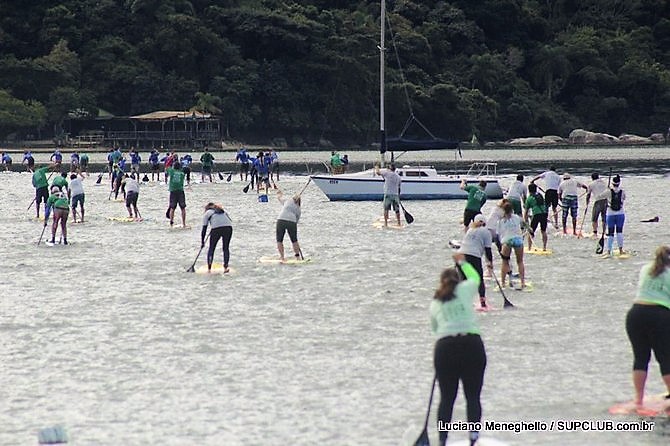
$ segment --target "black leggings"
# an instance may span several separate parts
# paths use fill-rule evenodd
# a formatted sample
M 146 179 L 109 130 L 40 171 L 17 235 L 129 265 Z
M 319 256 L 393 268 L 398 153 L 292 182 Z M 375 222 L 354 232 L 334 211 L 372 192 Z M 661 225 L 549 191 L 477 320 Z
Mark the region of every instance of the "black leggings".
M 634 304 L 627 314 L 626 321 L 626 330 L 633 349 L 634 359 L 633 371 L 647 371 L 652 349 L 660 366 L 661 376 L 670 375 L 670 310 L 660 305 L 650 305 Z
M 222 239 L 223 255 L 223 262 L 224 268 L 228 267 L 230 256 L 229 247 L 232 236 L 233 229 L 232 226 L 224 226 L 211 229 L 210 234 L 210 241 L 207 259 L 208 266 L 211 266 L 214 257 L 214 253 L 219 240 Z
M 472 265 L 478 273 L 480 277 L 479 292 L 480 297 L 486 297 L 485 291 L 486 293 L 483 274 L 482 259 L 478 257 L 466 254 L 465 257 L 466 261 Z
M 459 381 L 462 381 L 467 404 L 467 422 L 480 422 L 482 411 L 480 400 L 480 395 L 483 384 L 484 373 L 486 365 L 486 355 L 483 343 L 480 336 L 470 334 L 462 336 L 448 336 L 440 339 L 435 343 L 434 358 L 434 363 L 441 394 L 441 399 L 438 411 L 438 422 L 447 423 L 451 422 L 454 403 L 458 392 Z M 440 431 L 440 445 L 447 439 L 447 431 Z

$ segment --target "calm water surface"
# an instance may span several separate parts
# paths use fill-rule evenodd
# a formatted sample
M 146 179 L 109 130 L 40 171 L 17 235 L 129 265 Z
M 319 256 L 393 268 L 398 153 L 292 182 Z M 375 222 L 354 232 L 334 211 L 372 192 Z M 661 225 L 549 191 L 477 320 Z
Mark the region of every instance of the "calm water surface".
M 1 269 L 0 294 L 0 445 L 35 445 L 37 429 L 63 423 L 76 445 L 315 445 L 397 445 L 420 431 L 432 377 L 432 338 L 429 331 L 428 308 L 440 269 L 451 264 L 447 240 L 460 237 L 461 201 L 406 203 L 417 221 L 404 231 L 376 230 L 370 225 L 380 214 L 380 203 L 329 203 L 314 185 L 306 190 L 299 231 L 304 253 L 314 261 L 301 267 L 259 265 L 258 257 L 275 254 L 274 221 L 281 207 L 272 195 L 269 203 L 258 203 L 255 193 L 244 194 L 238 178 L 230 183 L 194 185 L 187 192 L 189 231 L 170 230 L 163 216 L 168 194 L 164 185 L 149 184 L 141 189 L 139 205 L 146 222 L 138 224 L 112 223 L 106 217 L 126 215 L 122 204 L 108 200 L 108 185 L 94 186 L 94 177 L 86 183 L 88 224 L 69 226 L 71 246 L 35 246 L 42 227 L 26 209 L 33 195 L 29 174 L 0 174 Z M 633 395 L 629 376 L 632 358 L 624 328 L 624 317 L 633 297 L 639 269 L 656 246 L 667 241 L 670 204 L 663 197 L 669 183 L 662 175 L 624 177 L 627 196 L 626 247 L 639 253 L 627 261 L 599 260 L 594 256 L 594 241 L 550 237 L 553 257 L 527 257 L 527 272 L 535 287 L 534 293 L 508 292 L 517 309 L 487 313 L 479 317 L 489 360 L 483 394 L 484 416 L 488 420 L 515 421 L 574 419 L 611 419 L 606 408 Z M 201 209 L 207 201 L 222 201 L 235 221 L 231 265 L 237 272 L 229 277 L 208 277 L 185 272 L 198 251 Z M 515 445 L 659 445 L 670 441 L 670 428 L 666 420 L 649 433 L 491 433 Z M 663 391 L 657 365 L 652 361 L 648 386 L 650 394 Z M 290 192 L 300 190 L 306 179 L 299 176 L 282 179 L 281 186 Z M 454 418 L 464 420 L 464 401 L 459 395 Z M 490 290 L 490 300 L 501 307 L 501 295 Z M 638 223 L 659 214 L 659 224 Z

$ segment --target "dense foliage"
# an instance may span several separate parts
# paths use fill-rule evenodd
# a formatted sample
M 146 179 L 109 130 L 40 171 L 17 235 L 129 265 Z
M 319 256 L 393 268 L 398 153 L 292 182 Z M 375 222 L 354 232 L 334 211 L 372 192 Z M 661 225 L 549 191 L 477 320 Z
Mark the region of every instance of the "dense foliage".
M 283 137 L 293 144 L 325 138 L 337 141 L 369 143 L 377 138 L 379 1 L 339 0 L 3 0 L 0 5 L 0 134 L 50 123 L 57 130 L 69 113 L 88 114 L 103 109 L 120 116 L 165 109 L 221 110 L 226 130 L 233 139 Z M 663 131 L 670 121 L 670 2 L 661 0 L 398 0 L 388 2 L 389 15 L 406 81 L 407 90 L 417 117 L 438 135 L 468 138 L 475 132 L 483 140 L 542 134 L 564 134 L 577 126 L 610 133 Z M 397 135 L 408 115 L 402 81 L 392 44 L 388 41 L 388 133 Z

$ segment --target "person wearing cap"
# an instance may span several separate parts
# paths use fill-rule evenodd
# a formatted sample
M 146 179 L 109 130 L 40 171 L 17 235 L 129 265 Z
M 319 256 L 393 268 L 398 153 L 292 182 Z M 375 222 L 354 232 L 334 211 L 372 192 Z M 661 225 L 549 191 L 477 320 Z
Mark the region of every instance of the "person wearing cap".
M 587 186 L 572 177 L 568 172 L 563 174 L 563 180 L 560 184 L 558 190 L 558 196 L 561 201 L 562 213 L 562 222 L 563 234 L 567 234 L 567 221 L 568 213 L 570 213 L 572 223 L 573 235 L 578 236 L 580 235 L 577 230 L 578 210 L 578 204 L 579 188 L 587 189 Z
M 591 197 L 594 197 L 594 202 L 591 219 L 592 223 L 592 227 L 594 238 L 598 233 L 598 220 L 600 217 L 603 234 L 606 229 L 606 214 L 608 206 L 607 198 L 599 198 L 608 188 L 606 183 L 599 177 L 599 173 L 595 172 L 591 175 L 592 181 L 587 187 L 586 204 L 586 208 L 585 213 L 588 209 L 588 207 Z
M 55 234 L 60 223 L 61 228 L 61 232 L 63 240 L 63 244 L 67 245 L 67 220 L 69 213 L 69 201 L 66 193 L 62 191 L 59 187 L 55 185 L 51 187 L 51 194 L 47 201 L 45 213 L 45 227 L 47 224 L 52 207 L 53 209 L 53 218 L 51 244 L 55 243 Z
M 298 241 L 297 232 L 297 227 L 301 214 L 301 198 L 299 194 L 294 195 L 291 199 L 284 199 L 283 192 L 279 189 L 277 193 L 277 197 L 279 201 L 283 206 L 276 223 L 276 237 L 278 253 L 282 262 L 285 261 L 285 254 L 283 242 L 286 231 L 292 243 L 294 254 L 296 259 L 303 259 L 302 252 Z
M 528 194 L 528 190 L 525 184 L 523 182 L 524 176 L 520 174 L 516 176 L 516 180 L 510 187 L 506 196 L 506 197 L 512 204 L 515 214 L 521 216 L 522 214 L 522 206 L 525 202 Z
M 465 179 L 461 179 L 460 189 L 461 189 L 468 193 L 466 205 L 464 212 L 463 221 L 466 232 L 468 229 L 470 224 L 476 215 L 481 214 L 481 209 L 487 200 L 487 196 L 485 191 L 486 185 L 486 181 L 480 181 L 478 185 L 468 185 Z
M 465 260 L 473 266 L 479 275 L 480 279 L 478 288 L 479 292 L 480 304 L 482 308 L 486 308 L 486 293 L 483 273 L 482 258 L 486 254 L 486 265 L 488 270 L 491 271 L 493 267 L 492 260 L 493 260 L 492 251 L 492 235 L 486 227 L 486 217 L 481 214 L 477 214 L 474 219 L 462 240 L 458 252 L 465 255 Z
M 205 207 L 205 212 L 203 216 L 203 220 L 201 234 L 201 248 L 204 248 L 208 226 L 211 226 L 209 241 L 209 247 L 207 255 L 207 259 L 208 271 L 211 271 L 214 255 L 219 239 L 222 241 L 224 273 L 229 273 L 229 267 L 230 253 L 229 248 L 233 230 L 232 220 L 221 205 L 210 202 Z
M 531 184 L 540 179 L 544 180 L 545 184 L 545 201 L 547 208 L 551 207 L 553 211 L 554 222 L 554 227 L 558 229 L 558 214 L 557 210 L 559 205 L 558 191 L 561 181 L 561 177 L 557 174 L 555 166 L 552 165 L 548 170 L 537 176 L 532 179 Z
M 607 200 L 608 204 L 606 220 L 607 226 L 607 252 L 604 256 L 612 256 L 614 237 L 616 235 L 619 254 L 623 254 L 624 239 L 623 230 L 625 219 L 624 203 L 626 199 L 625 191 L 620 187 L 621 183 L 621 179 L 619 175 L 612 177 L 612 187 L 604 191 L 599 198 Z
M 538 187 L 532 182 L 528 187 L 529 195 L 525 203 L 524 222 L 528 223 L 529 213 L 532 217 L 530 224 L 530 231 L 528 239 L 528 250 L 532 250 L 532 245 L 536 230 L 539 224 L 541 232 L 543 245 L 543 251 L 547 251 L 547 226 L 548 216 L 547 209 L 544 198 L 540 192 L 538 192 Z
M 381 176 L 384 181 L 384 196 L 383 200 L 384 220 L 384 226 L 387 227 L 388 223 L 389 212 L 392 206 L 396 216 L 397 225 L 401 227 L 400 212 L 400 198 L 402 178 L 397 174 L 395 165 L 391 164 L 388 169 L 382 169 L 377 165 L 375 168 L 375 174 Z

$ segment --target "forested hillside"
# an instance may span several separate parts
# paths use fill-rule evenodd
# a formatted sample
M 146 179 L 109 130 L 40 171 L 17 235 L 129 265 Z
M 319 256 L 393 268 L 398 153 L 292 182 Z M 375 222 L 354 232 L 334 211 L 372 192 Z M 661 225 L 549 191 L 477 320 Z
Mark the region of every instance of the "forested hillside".
M 12 132 L 32 132 L 37 125 L 52 133 L 69 113 L 97 113 L 99 108 L 121 116 L 163 109 L 187 109 L 220 110 L 229 136 L 236 139 L 283 137 L 294 144 L 323 137 L 338 142 L 368 143 L 376 139 L 378 107 L 378 74 L 379 2 L 355 0 L 5 0 L 0 3 L 0 139 Z M 645 134 L 666 129 L 670 121 L 670 3 L 666 0 L 389 0 L 389 15 L 415 113 L 435 134 L 469 139 L 473 132 L 483 140 L 542 134 L 566 134 L 575 126 L 616 134 L 624 131 Z M 408 115 L 400 74 L 389 35 L 387 98 L 389 135 L 398 134 Z

